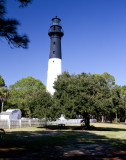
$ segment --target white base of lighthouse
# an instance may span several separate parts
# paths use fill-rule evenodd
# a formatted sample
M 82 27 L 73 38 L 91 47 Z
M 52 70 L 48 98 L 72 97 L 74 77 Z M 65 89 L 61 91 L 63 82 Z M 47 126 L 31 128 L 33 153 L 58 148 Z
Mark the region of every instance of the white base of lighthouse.
M 47 80 L 47 89 L 46 89 L 52 96 L 54 94 L 55 90 L 53 87 L 54 85 L 54 81 L 58 80 L 57 79 L 57 76 L 61 74 L 62 73 L 61 66 L 61 59 L 55 58 L 51 58 L 50 60 L 49 58 L 48 65 Z

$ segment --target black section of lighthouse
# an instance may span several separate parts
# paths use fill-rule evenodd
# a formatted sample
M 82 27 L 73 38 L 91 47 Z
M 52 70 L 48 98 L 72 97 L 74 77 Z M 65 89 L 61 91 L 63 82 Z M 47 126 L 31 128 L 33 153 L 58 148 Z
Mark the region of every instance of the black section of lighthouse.
M 54 81 L 56 81 L 58 74 L 59 76 L 62 72 L 62 68 L 61 70 L 62 65 L 62 61 L 61 46 L 61 38 L 64 34 L 62 30 L 62 27 L 60 23 L 61 22 L 61 18 L 60 20 L 57 16 L 54 18 L 52 18 L 52 26 L 51 24 L 50 29 L 48 33 L 48 34 L 50 37 L 50 51 L 48 64 L 47 81 L 47 91 L 52 95 L 53 95 L 55 91 L 53 87 L 54 85 Z

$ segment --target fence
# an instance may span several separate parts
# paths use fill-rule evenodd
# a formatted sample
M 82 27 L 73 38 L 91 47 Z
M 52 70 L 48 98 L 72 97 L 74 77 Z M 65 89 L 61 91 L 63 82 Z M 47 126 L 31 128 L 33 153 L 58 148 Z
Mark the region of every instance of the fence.
M 10 128 L 8 129 L 13 128 L 15 128 L 28 127 L 38 126 L 51 125 L 67 124 L 80 124 L 82 120 L 83 119 L 72 119 L 64 120 L 48 121 L 46 122 L 45 120 L 41 120 L 37 119 L 38 120 L 29 119 L 31 120 L 0 120 L 0 128 Z M 96 119 L 90 119 L 90 122 L 96 122 Z
M 63 120 L 49 121 L 48 120 L 47 125 L 52 125 L 65 124 L 80 124 L 82 119 L 69 119 L 67 120 Z
M 41 126 L 45 125 L 45 121 L 43 120 L 0 120 L 0 128 L 10 128 L 8 129 L 13 128 L 29 127 L 36 126 Z

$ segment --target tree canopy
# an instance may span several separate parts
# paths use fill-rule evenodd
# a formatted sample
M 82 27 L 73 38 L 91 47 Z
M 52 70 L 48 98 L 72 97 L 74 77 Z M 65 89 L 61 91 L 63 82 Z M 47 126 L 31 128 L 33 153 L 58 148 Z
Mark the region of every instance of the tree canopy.
M 1 87 L 0 90 L 0 94 L 1 108 L 1 112 L 3 112 L 4 103 L 5 101 L 9 96 L 9 90 L 5 87 Z
M 104 72 L 101 76 L 105 78 L 110 88 L 111 87 L 115 85 L 115 80 L 114 76 L 113 76 L 106 72 Z
M 75 74 L 70 75 L 68 72 L 65 72 L 59 75 L 57 79 L 54 83 L 54 87 L 55 91 L 54 95 L 52 96 L 47 92 L 45 87 L 41 81 L 36 79 L 32 77 L 23 78 L 14 84 L 9 86 L 9 98 L 5 101 L 4 108 L 5 109 L 7 105 L 12 108 L 17 108 L 21 109 L 23 116 L 31 118 L 42 118 L 50 120 L 55 120 L 61 116 L 63 113 L 67 119 L 74 118 L 83 117 L 85 125 L 87 129 L 90 125 L 90 118 L 95 118 L 99 121 L 109 121 L 111 122 L 116 120 L 120 121 L 124 121 L 126 117 L 126 103 L 125 86 L 122 87 L 114 84 L 115 80 L 110 74 L 106 73 L 101 75 L 99 74 L 91 74 L 83 73 L 75 75 Z M 4 85 L 4 80 L 2 80 L 2 85 Z
M 126 85 L 122 86 L 121 90 L 121 94 L 126 96 Z
M 52 115 L 51 110 L 52 105 L 53 107 L 53 99 L 49 93 L 45 90 L 41 88 L 42 89 L 40 89 L 35 93 L 34 94 L 31 100 L 26 103 L 28 109 L 29 107 L 30 112 L 31 116 L 30 114 L 31 118 L 35 117 L 33 118 L 38 118 L 40 119 L 45 118 L 47 121 L 47 119 L 51 119 L 52 118 L 51 113 Z
M 5 84 L 4 80 L 0 74 L 0 87 L 6 86 L 5 85 Z
M 33 76 L 30 76 L 26 78 L 23 78 L 15 83 L 14 85 L 10 85 L 9 88 L 12 89 L 22 89 L 26 90 L 33 89 L 37 90 L 41 88 L 41 87 L 45 88 L 45 87 L 41 81 L 32 77 Z
M 113 87 L 115 84 L 115 77 L 112 75 L 106 72 L 102 73 L 104 74 L 92 74 L 95 75 L 98 79 L 99 76 L 103 76 L 101 77 L 105 78 L 106 82 L 107 82 L 109 87 Z
M 10 96 L 8 100 L 8 103 L 12 105 L 11 106 L 21 109 L 24 116 L 30 116 L 30 111 L 28 107 L 27 109 L 27 105 L 26 105 L 28 101 L 30 101 L 33 97 L 33 96 L 38 90 L 42 88 L 44 91 L 45 89 L 45 87 L 41 81 L 30 76 L 26 78 L 23 78 L 15 83 L 14 85 L 10 85 L 9 87 L 10 91 Z
M 17 31 L 17 27 L 20 25 L 18 21 L 14 19 L 11 19 L 7 18 L 6 4 L 6 0 L 0 0 L 0 38 L 5 38 L 10 46 L 13 47 L 21 47 L 26 49 L 28 46 L 29 40 L 27 36 L 27 35 L 23 34 L 25 35 L 19 35 Z M 28 5 L 33 0 L 16 0 L 19 1 L 20 5 L 18 6 L 23 7 L 24 7 Z
M 63 74 L 58 77 L 57 81 L 55 81 L 54 86 L 54 87 L 56 91 L 54 94 L 54 98 L 56 99 L 57 106 L 59 106 L 59 112 L 65 115 L 67 119 L 68 118 L 77 118 L 77 115 L 82 115 L 84 119 L 86 127 L 88 128 L 89 127 L 89 123 L 90 115 L 96 115 L 98 111 L 99 113 L 103 111 L 106 106 L 107 101 L 110 96 L 109 88 L 106 81 L 102 76 L 97 78 L 93 75 L 84 73 L 77 75 L 69 75 L 69 73 L 68 72 L 64 72 Z

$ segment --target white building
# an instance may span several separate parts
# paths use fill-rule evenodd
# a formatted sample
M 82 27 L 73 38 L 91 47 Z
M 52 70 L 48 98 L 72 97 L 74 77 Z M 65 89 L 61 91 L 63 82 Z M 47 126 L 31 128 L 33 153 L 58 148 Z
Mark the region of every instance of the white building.
M 21 119 L 21 113 L 20 109 L 9 109 L 4 112 L 1 112 L 0 115 L 0 120 L 14 120 Z

